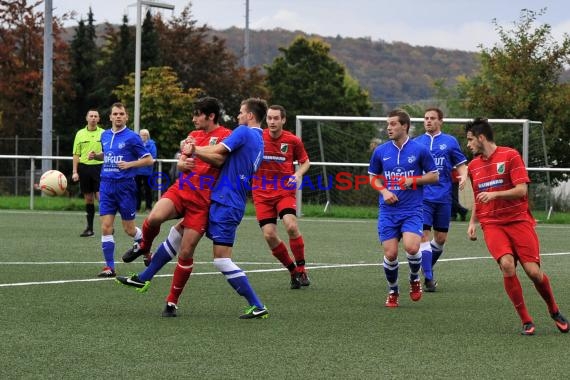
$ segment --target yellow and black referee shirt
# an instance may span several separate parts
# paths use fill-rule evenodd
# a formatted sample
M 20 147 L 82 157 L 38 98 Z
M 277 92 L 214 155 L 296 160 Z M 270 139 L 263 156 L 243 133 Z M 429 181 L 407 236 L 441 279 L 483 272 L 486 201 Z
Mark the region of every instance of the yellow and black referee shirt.
M 73 148 L 73 154 L 79 156 L 79 163 L 89 165 L 98 165 L 103 163 L 103 161 L 95 160 L 89 160 L 88 155 L 90 151 L 100 152 L 102 151 L 101 140 L 101 136 L 104 131 L 104 129 L 98 126 L 95 130 L 91 131 L 86 127 L 78 131 L 75 137 Z

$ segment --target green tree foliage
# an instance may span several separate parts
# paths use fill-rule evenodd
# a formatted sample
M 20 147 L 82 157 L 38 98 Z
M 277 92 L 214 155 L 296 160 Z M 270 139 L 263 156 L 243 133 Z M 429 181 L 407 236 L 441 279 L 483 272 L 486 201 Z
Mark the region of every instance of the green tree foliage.
M 567 84 L 561 83 L 560 78 L 565 66 L 570 63 L 570 38 L 566 34 L 559 43 L 552 37 L 550 24 L 536 25 L 537 16 L 544 15 L 545 9 L 538 12 L 522 9 L 519 21 L 514 23 L 514 29 L 507 30 L 495 23 L 501 42 L 490 49 L 481 49 L 481 72 L 462 81 L 457 88 L 458 97 L 462 100 L 461 106 L 469 116 L 485 116 L 491 118 L 516 118 L 543 121 L 547 136 L 547 142 L 552 163 L 564 167 L 570 167 L 570 157 L 568 153 L 570 141 L 570 89 Z M 509 139 L 520 141 L 520 136 L 509 136 L 507 132 L 498 142 L 509 145 Z
M 357 115 L 364 116 L 368 114 L 371 107 L 368 98 L 367 92 L 361 89 L 353 78 L 347 77 L 346 69 L 329 55 L 330 47 L 322 41 L 315 39 L 310 39 L 300 36 L 287 48 L 280 48 L 282 55 L 276 58 L 271 65 L 266 66 L 267 72 L 266 82 L 271 94 L 272 102 L 282 104 L 291 116 L 299 114 L 314 115 Z
M 118 85 L 122 84 L 127 76 L 135 71 L 135 36 L 133 28 L 128 25 L 128 18 L 125 14 L 123 22 L 118 31 L 111 25 L 107 23 L 104 39 L 106 40 L 100 50 L 100 59 L 97 64 L 99 81 L 97 81 L 96 92 L 97 98 L 102 99 L 103 112 L 107 111 L 111 104 L 118 100 L 113 93 L 113 89 Z
M 297 115 L 323 115 L 368 116 L 371 108 L 367 92 L 360 87 L 356 80 L 349 76 L 344 67 L 329 55 L 329 46 L 320 40 L 307 38 L 300 36 L 287 48 L 280 48 L 282 55 L 276 58 L 271 65 L 267 66 L 267 86 L 271 92 L 271 102 L 286 107 L 289 129 L 293 127 Z M 351 126 L 345 123 L 340 129 L 337 124 L 328 126 L 322 121 L 320 124 L 304 123 L 306 129 L 302 136 L 311 160 L 320 161 L 323 153 L 326 160 L 334 157 L 334 161 L 357 162 L 366 162 L 369 158 L 369 154 L 366 150 L 369 144 L 370 136 L 374 136 L 376 128 L 373 124 L 366 127 L 368 132 L 360 133 L 351 133 Z M 331 167 L 327 173 L 334 177 L 340 169 Z M 319 147 L 320 141 L 326 149 L 326 154 L 311 147 Z M 319 168 L 313 168 L 309 174 L 316 174 Z M 307 200 L 311 201 L 311 194 Z
M 147 13 L 141 28 L 141 69 L 145 70 L 151 67 L 156 67 L 161 66 L 161 56 L 159 46 L 159 37 L 154 25 L 154 21 L 150 11 L 150 9 Z
M 223 39 L 209 36 L 207 26 L 197 26 L 191 15 L 190 4 L 181 13 L 179 17 L 175 17 L 166 23 L 157 16 L 155 25 L 159 35 L 162 59 L 163 64 L 173 68 L 185 88 L 200 88 L 203 94 L 219 98 L 223 102 L 226 113 L 232 116 L 237 115 L 241 101 L 245 98 L 252 96 L 265 98 L 268 92 L 263 85 L 263 77 L 257 68 L 247 70 L 239 67 L 238 60 L 226 47 Z
M 157 144 L 159 157 L 166 158 L 171 158 L 178 149 L 180 140 L 186 137 L 189 132 L 195 128 L 192 122 L 193 103 L 196 99 L 199 91 L 194 89 L 184 90 L 175 72 L 169 67 L 152 67 L 141 73 L 141 128 L 149 129 L 152 137 Z M 114 95 L 129 108 L 129 115 L 133 115 L 134 97 L 134 73 L 129 76 L 126 84 L 120 85 L 113 91 Z
M 0 0 L 0 109 L 3 113 L 3 121 L 0 136 L 40 137 L 41 128 L 43 51 L 44 14 L 36 10 L 42 1 L 29 2 L 25 0 Z M 53 84 L 54 129 L 56 133 L 60 122 L 65 119 L 65 106 L 69 101 L 69 97 L 73 92 L 70 86 L 67 52 L 67 44 L 61 39 L 61 25 L 58 19 L 54 17 L 53 28 L 54 41 Z M 36 145 L 28 147 L 35 154 L 39 153 L 39 147 Z
M 75 98 L 73 110 L 73 120 L 77 122 L 83 122 L 86 112 L 91 108 L 96 108 L 101 106 L 100 101 L 95 95 L 95 86 L 97 82 L 97 62 L 99 51 L 95 41 L 96 35 L 92 10 L 89 8 L 87 26 L 83 19 L 80 20 L 71 43 L 70 50 L 70 60 L 72 81 L 75 92 Z

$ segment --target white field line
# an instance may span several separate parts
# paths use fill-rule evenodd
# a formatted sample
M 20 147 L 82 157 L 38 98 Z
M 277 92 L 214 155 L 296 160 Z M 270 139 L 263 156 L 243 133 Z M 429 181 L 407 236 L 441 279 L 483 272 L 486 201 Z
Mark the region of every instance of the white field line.
M 333 219 L 304 217 L 299 219 L 299 223 L 336 223 L 376 223 L 376 219 L 355 219 L 345 218 Z M 79 215 L 84 215 L 84 211 L 42 211 L 20 210 L 0 210 L 0 214 L 37 214 L 52 215 L 57 214 L 57 216 L 71 216 L 76 217 Z M 537 224 L 536 229 L 566 229 L 570 230 L 570 225 L 560 224 Z M 257 221 L 255 217 L 249 216 L 245 216 L 242 220 Z M 467 225 L 469 221 L 461 222 L 456 221 L 451 224 L 456 225 Z
M 30 282 L 14 283 L 0 284 L 0 288 L 3 287 L 30 286 L 35 285 L 48 285 L 87 282 L 93 282 L 115 280 L 112 278 L 91 278 L 89 279 L 61 280 L 47 281 Z M 307 269 L 313 270 L 320 269 L 348 268 L 355 267 L 359 267 L 380 266 L 379 262 L 375 263 L 364 263 L 342 264 L 315 264 L 307 265 Z M 443 259 L 438 260 L 438 262 L 471 261 L 469 260 L 487 260 L 492 258 L 489 256 L 478 256 L 474 257 L 470 257 Z M 270 272 L 285 271 L 285 268 L 281 268 L 246 270 L 245 273 L 263 273 Z M 540 257 L 549 256 L 559 256 L 570 255 L 570 252 L 559 252 L 557 253 L 542 253 Z M 270 263 L 242 262 L 236 262 L 236 264 L 247 265 L 274 265 L 276 264 Z M 221 272 L 201 272 L 199 273 L 193 272 L 191 276 L 212 275 L 219 275 Z M 103 262 L 59 262 L 59 264 L 103 264 Z M 153 277 L 172 277 L 172 274 L 158 274 Z M 34 263 L 11 263 L 14 265 L 25 265 Z M 196 262 L 196 264 L 211 264 L 211 262 Z M 55 264 L 53 263 L 35 263 L 36 265 L 47 264 Z M 399 263 L 402 264 L 407 264 L 406 260 Z M 0 263 L 1 264 L 8 264 L 6 263 Z

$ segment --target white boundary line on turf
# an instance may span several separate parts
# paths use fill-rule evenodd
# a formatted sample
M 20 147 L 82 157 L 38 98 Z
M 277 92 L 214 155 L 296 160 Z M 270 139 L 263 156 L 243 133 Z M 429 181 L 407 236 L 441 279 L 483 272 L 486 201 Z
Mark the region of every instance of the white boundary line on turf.
M 299 218 L 299 222 L 308 222 L 312 223 L 316 222 L 323 223 L 377 223 L 377 218 L 365 219 L 360 219 L 342 218 L 334 219 L 309 217 Z M 0 210 L 0 214 L 31 214 L 66 215 L 71 216 L 84 215 L 84 211 L 58 211 L 54 210 L 52 211 L 48 210 L 44 211 L 20 210 Z M 537 224 L 536 228 L 568 229 L 570 229 L 570 225 L 566 224 Z M 467 225 L 468 221 L 460 222 L 462 221 L 456 221 L 451 224 L 454 225 Z M 256 218 L 252 216 L 244 216 L 244 220 L 256 221 Z M 141 217 L 147 214 L 137 214 L 137 217 Z
M 95 278 L 91 279 L 60 280 L 50 281 L 27 282 L 17 283 L 0 284 L 0 288 L 5 287 L 30 286 L 35 285 L 48 285 L 87 282 L 93 282 L 114 280 L 114 278 Z M 324 269 L 345 268 L 356 267 L 379 266 L 381 263 L 356 263 L 354 264 L 320 264 L 308 265 L 307 269 L 313 270 L 318 269 Z M 468 257 L 444 259 L 439 260 L 439 262 L 466 261 L 473 260 L 492 259 L 492 256 L 477 256 L 475 257 Z M 260 273 L 284 271 L 287 269 L 280 267 L 282 268 L 265 269 L 249 270 L 243 271 L 247 273 Z M 559 252 L 557 253 L 546 253 L 540 255 L 542 256 L 559 256 L 570 255 L 570 252 Z M 192 276 L 211 275 L 220 275 L 220 272 L 203 272 L 199 273 L 192 273 Z M 172 277 L 172 274 L 163 274 L 161 275 L 156 275 L 153 277 Z M 247 262 L 237 262 L 238 264 L 247 265 Z M 405 264 L 408 262 L 404 261 L 399 264 Z M 206 264 L 211 262 L 200 262 Z M 256 263 L 248 263 L 252 265 Z
M 59 265 L 72 264 L 76 265 L 81 264 L 105 264 L 105 261 L 90 261 L 92 262 L 84 261 L 61 261 L 57 262 L 0 262 L 0 265 Z M 272 263 L 264 262 L 237 262 L 236 260 L 235 264 L 250 265 L 281 265 L 277 262 Z M 214 261 L 201 262 L 197 261 L 193 264 L 212 264 Z M 172 261 L 168 264 L 175 264 L 177 263 Z M 119 264 L 124 264 L 121 262 L 116 262 Z

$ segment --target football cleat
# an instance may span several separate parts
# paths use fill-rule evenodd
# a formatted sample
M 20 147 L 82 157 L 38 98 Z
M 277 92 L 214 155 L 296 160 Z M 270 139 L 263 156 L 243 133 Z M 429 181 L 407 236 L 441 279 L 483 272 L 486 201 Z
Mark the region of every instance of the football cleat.
M 162 313 L 162 317 L 176 317 L 177 315 L 177 305 L 171 302 L 167 302 L 167 303 L 163 312 Z
M 535 327 L 534 323 L 530 322 L 523 324 L 521 332 L 521 335 L 528 335 L 526 336 L 534 335 L 535 333 Z
M 94 236 L 94 232 L 91 229 L 87 228 L 80 234 L 80 237 L 90 237 Z
M 147 267 L 149 266 L 152 259 L 152 253 L 150 252 L 146 254 L 145 253 L 143 260 L 143 264 L 144 262 L 145 267 Z
M 410 281 L 410 296 L 411 300 L 415 302 L 420 300 L 422 296 L 422 288 L 420 280 L 418 279 L 419 280 Z
M 399 306 L 399 293 L 394 292 L 390 292 L 392 293 L 389 293 L 385 303 L 385 306 L 391 308 L 395 308 Z
M 149 253 L 149 252 L 150 251 L 141 249 L 140 244 L 136 241 L 133 245 L 133 247 L 125 252 L 122 257 L 122 261 L 126 263 L 129 263 L 133 261 L 139 257 L 140 256 Z
M 300 273 L 299 279 L 301 286 L 309 286 L 311 283 L 309 278 L 306 272 L 304 271 Z
M 426 292 L 435 292 L 437 287 L 437 281 L 432 279 L 432 280 L 425 279 L 424 283 L 424 287 Z
M 105 278 L 109 278 L 116 277 L 116 273 L 115 272 L 112 268 L 108 267 L 104 267 L 102 271 L 96 276 L 98 277 Z
M 292 289 L 300 289 L 302 285 L 301 282 L 301 273 L 296 271 L 291 274 L 291 278 L 290 287 Z
M 143 281 L 139 279 L 137 274 L 132 274 L 128 277 L 124 276 L 118 276 L 115 281 L 126 286 L 135 287 L 138 292 L 143 293 L 147 291 L 150 286 L 151 282 L 149 281 Z
M 268 310 L 264 305 L 262 308 L 260 308 L 256 306 L 251 306 L 247 308 L 246 307 L 244 314 L 243 314 L 238 318 L 243 319 L 265 319 L 269 317 Z
M 559 312 L 561 311 L 557 311 L 556 313 L 551 314 L 551 318 L 555 321 L 556 327 L 563 333 L 568 333 L 570 328 L 568 320 Z

